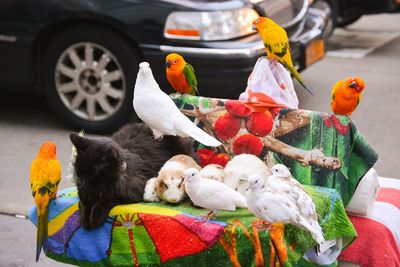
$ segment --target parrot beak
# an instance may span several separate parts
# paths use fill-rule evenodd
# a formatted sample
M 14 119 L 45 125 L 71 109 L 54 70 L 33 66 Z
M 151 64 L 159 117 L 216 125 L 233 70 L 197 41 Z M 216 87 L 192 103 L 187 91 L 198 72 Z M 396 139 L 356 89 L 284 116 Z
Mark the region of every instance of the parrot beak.
M 255 24 L 252 24 L 252 29 L 253 31 L 257 31 L 257 28 Z
M 349 85 L 350 88 L 354 89 L 358 86 L 357 85 L 356 81 L 352 81 Z
M 171 65 L 169 61 L 166 61 L 165 63 L 165 67 L 170 68 Z

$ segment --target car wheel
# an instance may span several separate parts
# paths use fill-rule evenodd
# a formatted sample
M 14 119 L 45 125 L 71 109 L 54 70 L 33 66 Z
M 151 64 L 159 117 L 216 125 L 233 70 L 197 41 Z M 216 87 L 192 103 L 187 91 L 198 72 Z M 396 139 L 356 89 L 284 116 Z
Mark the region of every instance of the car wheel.
M 338 17 L 338 24 L 337 22 L 338 27 L 344 27 L 349 25 L 355 22 L 359 19 L 360 19 L 362 15 L 352 14 L 353 15 L 343 16 Z
M 323 34 L 323 38 L 326 40 L 331 36 L 337 24 L 337 18 L 338 6 L 336 1 L 334 0 L 320 0 L 315 2 L 313 6 L 314 6 L 321 10 L 327 10 L 328 17 Z
M 56 36 L 48 46 L 44 59 L 44 78 L 47 98 L 51 107 L 68 122 L 72 127 L 90 132 L 101 133 L 111 132 L 126 122 L 136 117 L 133 110 L 132 103 L 134 84 L 139 62 L 136 50 L 126 39 L 110 30 L 90 25 L 79 25 L 79 26 L 67 29 Z

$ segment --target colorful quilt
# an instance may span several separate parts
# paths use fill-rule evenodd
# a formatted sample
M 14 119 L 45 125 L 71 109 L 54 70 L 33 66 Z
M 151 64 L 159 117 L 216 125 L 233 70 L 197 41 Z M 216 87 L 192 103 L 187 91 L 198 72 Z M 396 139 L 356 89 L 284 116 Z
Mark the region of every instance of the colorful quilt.
M 353 122 L 348 117 L 331 114 L 302 110 L 287 109 L 264 94 L 256 93 L 251 93 L 247 103 L 236 100 L 231 100 L 210 98 L 176 94 L 170 96 L 182 112 L 192 119 L 204 130 L 215 137 L 223 143 L 223 147 L 212 149 L 199 146 L 198 155 L 203 165 L 214 163 L 225 165 L 230 158 L 242 153 L 254 154 L 264 160 L 267 164 L 282 163 L 290 168 L 293 176 L 303 184 L 334 188 L 339 192 L 345 205 L 349 202 L 359 181 L 377 160 L 378 156 L 368 144 Z
M 304 267 L 305 259 L 300 260 L 305 251 L 315 246 L 315 242 L 306 231 L 291 225 L 274 225 L 268 230 L 269 225 L 265 225 L 245 209 L 240 209 L 235 212 L 221 211 L 213 221 L 206 221 L 198 215 L 205 214 L 206 210 L 194 207 L 188 202 L 178 205 L 170 205 L 159 203 L 140 203 L 117 206 L 111 210 L 107 222 L 97 229 L 87 231 L 80 227 L 79 222 L 78 196 L 76 188 L 70 188 L 59 192 L 57 200 L 51 200 L 49 208 L 48 245 L 48 257 L 58 261 L 81 266 L 218 266 L 274 266 L 279 262 L 283 266 L 296 266 L 299 261 Z M 316 204 L 320 222 L 326 239 L 343 238 L 345 246 L 350 244 L 357 235 L 346 214 L 340 197 L 336 190 L 310 186 L 305 187 Z M 29 219 L 37 225 L 36 206 L 29 211 Z

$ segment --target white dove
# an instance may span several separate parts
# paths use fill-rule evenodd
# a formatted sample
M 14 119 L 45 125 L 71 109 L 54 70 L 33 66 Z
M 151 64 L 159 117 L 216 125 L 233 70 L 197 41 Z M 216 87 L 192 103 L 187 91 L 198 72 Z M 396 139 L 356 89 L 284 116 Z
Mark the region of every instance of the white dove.
M 245 197 L 231 188 L 220 182 L 215 180 L 200 177 L 198 169 L 192 168 L 186 170 L 184 175 L 185 177 L 184 184 L 185 182 L 185 189 L 187 194 L 193 203 L 197 206 L 207 209 L 212 211 L 206 216 L 215 215 L 218 210 L 222 210 L 235 211 L 237 207 L 247 208 L 246 201 Z
M 249 177 L 249 187 L 246 193 L 246 200 L 249 210 L 257 217 L 271 224 L 280 223 L 289 223 L 300 227 L 310 232 L 312 236 L 320 245 L 324 240 L 322 234 L 314 229 L 310 224 L 301 214 L 297 207 L 290 199 L 287 195 L 269 188 L 265 188 L 264 180 L 258 175 L 256 174 Z
M 188 118 L 183 114 L 180 111 L 168 95 L 163 92 L 155 80 L 148 62 L 142 62 L 139 66 L 139 71 L 137 77 L 134 91 L 133 106 L 138 117 L 151 128 L 156 139 L 160 138 L 164 135 L 168 135 L 184 137 L 191 137 L 204 145 L 213 147 L 220 146 L 220 142 L 199 128 Z
M 275 164 L 271 169 L 273 174 L 269 176 L 266 184 L 266 188 L 274 190 L 278 192 L 286 195 L 297 207 L 302 217 L 304 217 L 312 227 L 318 235 L 314 237 L 316 240 L 320 240 L 324 241 L 323 235 L 321 227 L 318 222 L 318 217 L 315 205 L 311 197 L 307 193 L 299 182 L 291 176 L 289 169 L 283 164 Z

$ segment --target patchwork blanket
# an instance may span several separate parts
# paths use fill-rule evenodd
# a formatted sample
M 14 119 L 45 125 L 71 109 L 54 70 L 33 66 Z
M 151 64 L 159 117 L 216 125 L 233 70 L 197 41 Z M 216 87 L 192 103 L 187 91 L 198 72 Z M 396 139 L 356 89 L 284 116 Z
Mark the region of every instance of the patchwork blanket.
M 377 160 L 378 156 L 368 144 L 353 122 L 348 117 L 312 111 L 286 108 L 264 94 L 250 92 L 247 103 L 236 100 L 219 99 L 176 94 L 171 96 L 181 111 L 207 132 L 222 142 L 223 146 L 216 149 L 210 149 L 199 146 L 198 155 L 204 165 L 210 163 L 226 164 L 228 160 L 238 154 L 245 153 L 254 154 L 270 165 L 276 163 L 282 163 L 290 168 L 293 176 L 303 184 L 332 188 L 337 189 L 346 207 L 350 200 L 359 181 Z
M 87 231 L 80 227 L 79 220 L 78 198 L 76 188 L 70 188 L 59 192 L 57 199 L 50 202 L 48 231 L 49 235 L 47 256 L 57 261 L 82 266 L 228 266 L 274 266 L 278 262 L 283 266 L 313 266 L 300 257 L 309 249 L 317 245 L 309 233 L 292 225 L 274 225 L 268 231 L 269 225 L 265 225 L 245 209 L 240 209 L 235 212 L 219 212 L 214 221 L 206 221 L 198 215 L 208 212 L 206 210 L 194 207 L 189 202 L 178 205 L 170 205 L 159 203 L 140 203 L 117 206 L 111 210 L 107 223 L 96 229 Z M 306 190 L 312 197 L 316 205 L 320 223 L 326 239 L 342 238 L 345 248 L 356 236 L 356 232 L 346 214 L 340 195 L 333 189 L 311 186 L 306 186 Z M 36 206 L 29 211 L 29 219 L 35 224 L 37 223 Z

